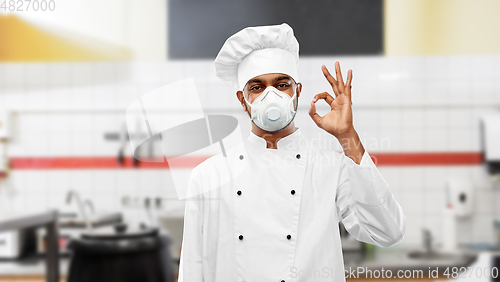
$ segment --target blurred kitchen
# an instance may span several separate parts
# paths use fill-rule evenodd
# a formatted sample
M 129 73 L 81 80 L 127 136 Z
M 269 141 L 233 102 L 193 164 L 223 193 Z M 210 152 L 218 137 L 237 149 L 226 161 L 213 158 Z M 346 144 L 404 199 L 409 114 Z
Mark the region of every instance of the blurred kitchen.
M 400 245 L 384 249 L 353 241 L 345 231 L 342 237 L 346 267 L 368 267 L 407 271 L 424 270 L 425 278 L 429 267 L 440 267 L 439 279 L 446 278 L 445 267 L 477 267 L 491 269 L 500 263 L 493 258 L 500 247 L 500 39 L 500 0 L 383 0 L 245 1 L 216 0 L 211 3 L 192 0 L 41 0 L 28 1 L 0 1 L 0 207 L 0 281 L 57 281 L 60 274 L 63 281 L 130 281 L 123 278 L 138 275 L 145 281 L 176 281 L 183 226 L 184 201 L 178 199 L 167 164 L 137 161 L 133 158 L 125 111 L 138 97 L 167 84 L 193 76 L 205 114 L 227 114 L 238 119 L 243 139 L 249 135 L 250 124 L 247 114 L 242 111 L 233 89 L 215 76 L 213 60 L 226 38 L 245 26 L 290 23 L 301 45 L 299 72 L 303 88 L 295 123 L 308 138 L 324 149 L 341 150 L 337 141 L 316 126 L 308 115 L 309 104 L 315 94 L 331 90 L 320 70 L 322 63 L 332 68 L 337 59 L 344 70 L 353 69 L 353 109 L 355 127 L 405 213 L 408 223 L 404 240 Z M 470 281 L 491 281 L 483 275 Z M 187 165 L 184 172 L 187 178 L 193 166 Z

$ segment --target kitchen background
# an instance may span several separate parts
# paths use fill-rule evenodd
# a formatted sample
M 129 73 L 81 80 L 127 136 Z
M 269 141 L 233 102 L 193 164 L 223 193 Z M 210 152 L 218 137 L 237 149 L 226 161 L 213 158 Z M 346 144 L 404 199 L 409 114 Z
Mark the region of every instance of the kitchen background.
M 0 214 L 23 213 L 50 209 L 79 213 L 77 205 L 66 203 L 69 190 L 77 191 L 83 199 L 91 199 L 96 213 L 120 213 L 130 225 L 157 224 L 174 239 L 172 254 L 178 256 L 184 204 L 178 200 L 168 170 L 163 167 L 142 163 L 132 165 L 132 151 L 125 137 L 125 109 L 138 97 L 161 86 L 193 76 L 205 114 L 228 114 L 237 118 L 244 138 L 249 134 L 250 122 L 236 100 L 235 91 L 215 76 L 213 58 L 171 59 L 168 54 L 168 3 L 164 1 L 57 1 L 54 12 L 1 12 L 0 17 L 0 126 L 1 150 Z M 500 237 L 494 223 L 500 219 L 500 185 L 489 172 L 483 158 L 485 134 L 492 134 L 481 126 L 482 118 L 498 116 L 500 112 L 500 20 L 497 16 L 500 6 L 499 1 L 446 1 L 382 0 L 383 50 L 381 54 L 301 56 L 299 74 L 303 87 L 295 123 L 307 137 L 326 149 L 340 150 L 337 141 L 316 127 L 308 115 L 309 103 L 315 94 L 331 89 L 319 70 L 322 63 L 331 68 L 338 59 L 343 70 L 353 69 L 353 103 L 355 127 L 408 218 L 404 242 L 391 249 L 410 250 L 422 248 L 425 228 L 431 231 L 436 250 L 450 237 L 442 227 L 446 220 L 447 192 L 453 199 L 460 191 L 466 194 L 465 202 L 456 206 L 457 244 L 498 246 Z M 334 32 L 325 29 L 325 37 Z

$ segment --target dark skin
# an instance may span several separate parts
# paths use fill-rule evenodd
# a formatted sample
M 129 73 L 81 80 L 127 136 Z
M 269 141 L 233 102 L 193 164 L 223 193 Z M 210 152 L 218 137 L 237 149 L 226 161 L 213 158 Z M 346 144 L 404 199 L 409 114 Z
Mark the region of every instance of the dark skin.
M 352 70 L 348 71 L 346 83 L 343 79 L 339 62 L 335 63 L 336 78 L 332 76 L 326 66 L 322 65 L 322 70 L 323 74 L 330 84 L 335 95 L 335 98 L 326 92 L 317 94 L 312 100 L 309 114 L 317 126 L 336 137 L 339 141 L 344 151 L 345 155 L 351 158 L 355 162 L 359 165 L 364 152 L 364 148 L 353 126 L 351 99 Z M 236 95 L 244 110 L 248 112 L 248 106 L 245 101 L 244 96 L 251 103 L 269 86 L 273 86 L 279 90 L 286 93 L 292 98 L 295 90 L 297 93 L 297 100 L 302 90 L 302 84 L 294 81 L 288 75 L 277 73 L 271 73 L 258 76 L 248 81 L 243 90 L 244 91 L 237 91 Z M 265 139 L 267 143 L 267 148 L 272 149 L 277 149 L 277 144 L 278 140 L 294 132 L 295 128 L 293 120 L 287 127 L 282 130 L 275 132 L 269 132 L 261 129 L 256 124 L 252 122 L 252 132 L 256 135 Z M 323 100 L 330 105 L 330 112 L 321 117 L 316 111 L 315 103 L 320 100 Z

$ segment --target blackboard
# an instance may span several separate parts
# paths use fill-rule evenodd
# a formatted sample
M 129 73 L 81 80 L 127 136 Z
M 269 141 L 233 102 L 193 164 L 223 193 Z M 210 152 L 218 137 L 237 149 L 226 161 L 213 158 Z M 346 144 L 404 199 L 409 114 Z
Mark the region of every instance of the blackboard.
M 252 26 L 288 23 L 294 30 L 295 35 L 300 43 L 300 56 L 341 55 L 378 55 L 383 53 L 383 13 L 382 0 L 277 0 L 168 0 L 168 58 L 173 59 L 214 59 L 224 42 L 229 36 L 246 27 Z

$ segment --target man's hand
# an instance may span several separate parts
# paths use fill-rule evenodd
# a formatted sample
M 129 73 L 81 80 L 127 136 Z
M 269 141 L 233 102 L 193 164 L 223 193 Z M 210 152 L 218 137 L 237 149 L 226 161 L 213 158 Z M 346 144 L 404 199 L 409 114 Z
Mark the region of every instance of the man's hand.
M 337 61 L 335 65 L 337 80 L 331 75 L 326 66 L 322 65 L 322 70 L 325 77 L 331 85 L 336 98 L 334 99 L 329 93 L 325 92 L 316 95 L 312 100 L 309 114 L 318 127 L 323 129 L 338 138 L 342 137 L 346 133 L 354 129 L 353 128 L 351 102 L 351 92 L 352 70 L 348 70 L 347 80 L 345 86 L 343 81 L 339 63 Z M 330 105 L 331 111 L 322 117 L 317 113 L 315 103 L 322 98 L 324 100 Z
M 353 123 L 351 103 L 351 92 L 352 70 L 348 71 L 346 83 L 344 85 L 339 62 L 335 62 L 335 68 L 337 80 L 335 79 L 324 65 L 322 67 L 323 74 L 332 87 L 335 97 L 334 99 L 329 93 L 325 92 L 316 95 L 312 100 L 309 114 L 318 127 L 323 129 L 336 137 L 342 145 L 345 154 L 359 164 L 364 151 L 364 149 L 354 128 Z M 331 111 L 322 117 L 316 111 L 315 103 L 322 98 L 330 105 Z

